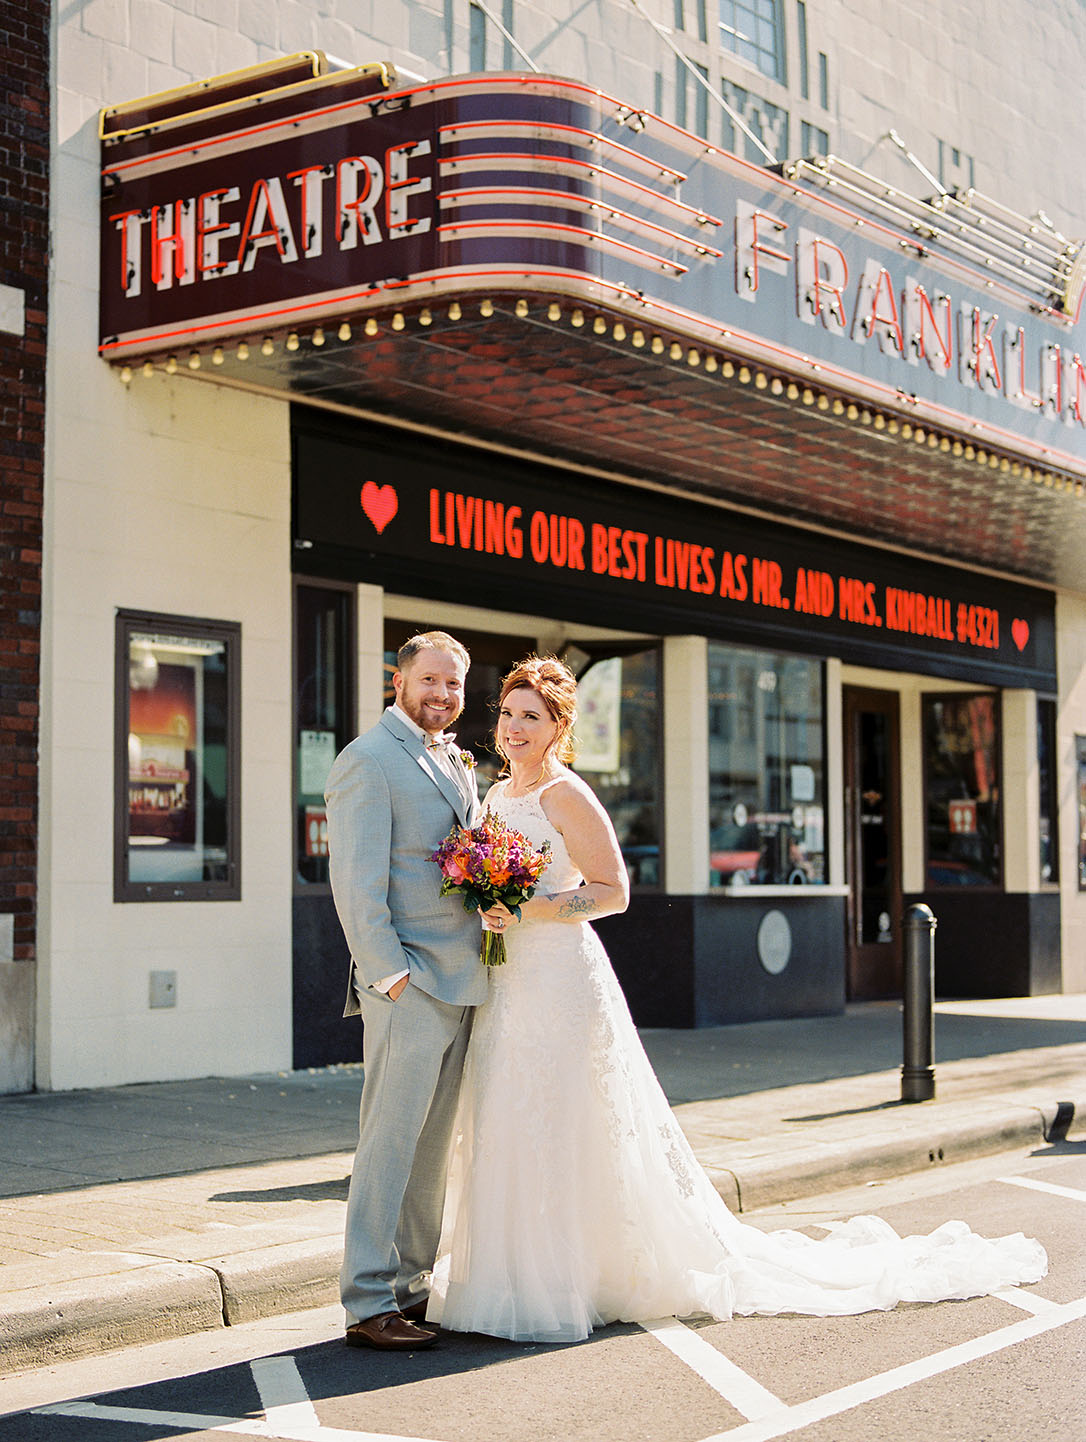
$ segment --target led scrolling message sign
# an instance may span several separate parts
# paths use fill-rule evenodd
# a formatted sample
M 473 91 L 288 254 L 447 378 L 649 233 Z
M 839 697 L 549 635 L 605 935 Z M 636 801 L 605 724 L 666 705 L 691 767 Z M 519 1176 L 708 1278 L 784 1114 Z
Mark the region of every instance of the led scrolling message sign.
M 502 287 L 603 305 L 638 320 L 914 413 L 1086 474 L 1086 370 L 1078 316 L 1014 281 L 1014 269 L 989 274 L 929 238 L 856 213 L 834 196 L 766 171 L 579 83 L 547 76 L 465 76 L 404 90 L 321 104 L 323 80 L 303 89 L 287 114 L 202 128 L 190 144 L 182 127 L 104 140 L 101 239 L 101 353 L 118 362 L 205 341 L 259 337 L 264 329 L 347 317 L 379 307 Z
M 479 585 L 490 589 L 496 603 L 579 619 L 591 614 L 605 624 L 727 635 L 822 654 L 999 684 L 1051 689 L 1055 683 L 1054 602 L 1046 592 L 832 538 L 616 487 L 594 487 L 590 496 L 556 473 L 530 467 L 511 472 L 488 458 L 391 446 L 368 428 L 310 429 L 300 420 L 296 432 L 295 546 L 300 566 L 416 590 L 432 585 L 434 596 L 475 598 Z

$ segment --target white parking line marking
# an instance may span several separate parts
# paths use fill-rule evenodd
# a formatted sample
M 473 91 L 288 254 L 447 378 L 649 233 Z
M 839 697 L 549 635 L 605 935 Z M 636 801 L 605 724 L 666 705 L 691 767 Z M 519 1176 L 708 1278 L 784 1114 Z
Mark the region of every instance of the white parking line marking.
M 250 1367 L 270 1427 L 291 1430 L 321 1427 L 320 1420 L 313 1406 L 293 1357 L 282 1356 L 252 1360 Z
M 696 1333 L 675 1318 L 663 1318 L 640 1323 L 641 1327 L 652 1335 L 689 1367 L 748 1420 L 755 1420 L 780 1411 L 785 1406 L 783 1402 Z
M 799 1404 L 785 1408 L 775 1415 L 748 1422 L 703 1440 L 707 1442 L 769 1442 L 907 1387 L 1036 1337 L 1056 1328 L 1086 1318 L 1086 1297 L 975 1339 Z
M 1051 1194 L 1079 1201 L 1086 1202 L 1086 1191 L 1070 1188 L 1025 1177 L 1007 1177 L 997 1178 L 1004 1183 Z
M 1058 1304 L 1018 1287 L 1009 1287 L 993 1294 L 999 1299 L 1034 1315 L 1042 1315 L 1058 1308 Z
M 106 1420 L 137 1425 L 164 1427 L 191 1432 L 200 1431 L 244 1435 L 282 1442 L 434 1442 L 434 1439 L 411 1438 L 396 1435 L 343 1430 L 318 1424 L 285 1428 L 271 1425 L 266 1419 L 233 1418 L 99 1405 L 92 1402 L 73 1402 L 36 1408 L 32 1415 L 56 1415 L 98 1421 Z

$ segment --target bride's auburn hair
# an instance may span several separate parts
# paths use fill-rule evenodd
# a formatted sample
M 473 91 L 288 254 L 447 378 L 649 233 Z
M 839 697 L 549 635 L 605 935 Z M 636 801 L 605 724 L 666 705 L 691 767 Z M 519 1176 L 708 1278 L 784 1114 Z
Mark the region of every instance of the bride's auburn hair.
M 558 727 L 553 744 L 553 750 L 557 759 L 564 763 L 571 763 L 576 757 L 573 730 L 577 717 L 576 701 L 577 689 L 576 679 L 569 667 L 553 656 L 530 655 L 516 665 L 502 680 L 498 704 L 500 709 L 511 692 L 521 688 L 529 688 L 538 693 Z

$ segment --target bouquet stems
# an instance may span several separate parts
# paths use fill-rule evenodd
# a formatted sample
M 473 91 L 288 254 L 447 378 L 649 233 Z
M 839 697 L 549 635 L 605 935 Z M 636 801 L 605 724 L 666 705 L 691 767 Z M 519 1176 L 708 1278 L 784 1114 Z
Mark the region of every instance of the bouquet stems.
M 482 963 L 486 966 L 496 966 L 504 964 L 507 958 L 504 935 L 500 932 L 484 929 L 482 934 L 480 955 Z

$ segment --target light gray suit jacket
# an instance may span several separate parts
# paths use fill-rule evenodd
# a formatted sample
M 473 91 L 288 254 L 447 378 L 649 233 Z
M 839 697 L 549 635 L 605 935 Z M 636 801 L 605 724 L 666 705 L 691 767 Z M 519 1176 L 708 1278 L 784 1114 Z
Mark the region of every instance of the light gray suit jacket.
M 473 1006 L 487 999 L 487 974 L 479 959 L 480 922 L 464 910 L 459 894 L 440 897 L 441 873 L 430 857 L 456 821 L 470 825 L 479 802 L 473 773 L 463 766 L 463 794 L 430 758 L 421 739 L 389 711 L 372 730 L 352 741 L 335 759 L 326 788 L 330 877 L 334 900 L 352 958 L 345 1016 L 359 1013 L 358 992 L 390 975 L 409 968 L 412 985 L 447 1003 Z

